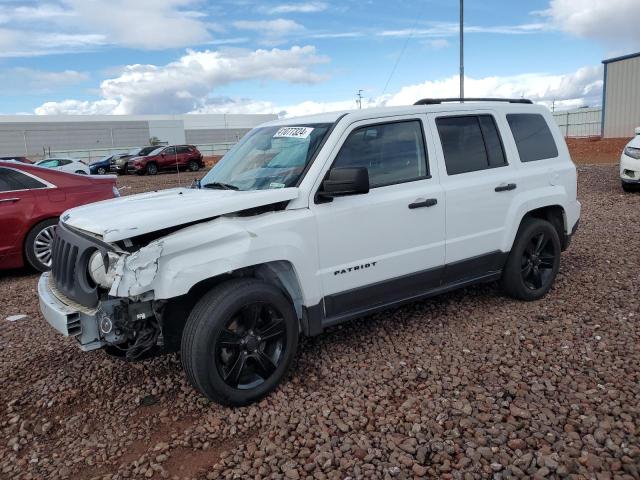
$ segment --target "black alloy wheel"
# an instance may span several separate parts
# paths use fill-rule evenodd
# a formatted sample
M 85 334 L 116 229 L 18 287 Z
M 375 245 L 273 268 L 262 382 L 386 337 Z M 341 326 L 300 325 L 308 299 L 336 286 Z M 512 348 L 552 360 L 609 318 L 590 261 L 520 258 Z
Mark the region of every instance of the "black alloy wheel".
M 537 218 L 528 217 L 523 220 L 516 237 L 504 268 L 501 281 L 503 288 L 507 294 L 514 298 L 529 301 L 540 299 L 549 291 L 559 270 L 561 249 L 560 239 L 557 230 L 549 221 Z
M 225 405 L 245 405 L 261 399 L 274 389 L 286 374 L 291 364 L 297 348 L 299 332 L 299 321 L 291 300 L 276 286 L 251 278 L 242 278 L 227 281 L 215 287 L 202 297 L 192 310 L 186 323 L 181 342 L 181 358 L 187 378 L 194 387 L 210 399 Z
M 107 172 L 105 167 L 100 167 L 97 169 L 97 173 L 100 175 L 105 175 L 106 173 Z
M 190 160 L 188 163 L 188 167 L 190 171 L 195 172 L 196 172 L 199 170 L 200 166 L 198 162 L 194 160 Z
M 553 243 L 544 231 L 542 231 L 532 236 L 524 250 L 521 261 L 521 273 L 524 284 L 531 290 L 536 290 L 541 288 L 550 281 L 553 276 L 555 257 L 559 252 L 556 252 Z
M 286 346 L 286 334 L 285 323 L 282 315 L 273 305 L 257 302 L 243 307 L 236 315 L 229 319 L 217 340 L 215 350 L 215 365 L 226 384 L 233 388 L 242 389 L 248 389 L 256 387 L 264 383 L 273 374 L 284 357 L 284 350 Z

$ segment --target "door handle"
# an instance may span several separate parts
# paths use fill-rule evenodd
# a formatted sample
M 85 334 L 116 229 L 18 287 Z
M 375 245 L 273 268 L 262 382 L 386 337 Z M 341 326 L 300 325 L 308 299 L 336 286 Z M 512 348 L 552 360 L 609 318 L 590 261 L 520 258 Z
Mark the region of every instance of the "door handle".
M 496 187 L 495 188 L 495 192 L 499 192 L 515 190 L 517 186 L 515 183 L 510 183 L 508 184 L 503 184 Z
M 0 199 L 0 203 L 11 202 L 13 203 L 18 201 L 21 199 L 19 198 L 10 198 L 6 199 Z
M 409 210 L 410 209 L 414 209 L 428 207 L 435 206 L 437 203 L 437 199 L 433 198 L 432 199 L 422 200 L 416 201 L 408 205 Z

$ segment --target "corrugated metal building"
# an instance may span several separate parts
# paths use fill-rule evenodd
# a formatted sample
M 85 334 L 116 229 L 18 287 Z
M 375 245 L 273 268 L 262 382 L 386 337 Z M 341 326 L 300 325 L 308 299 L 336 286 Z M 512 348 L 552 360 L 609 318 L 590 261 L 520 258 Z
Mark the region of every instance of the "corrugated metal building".
M 152 136 L 170 144 L 182 144 L 186 143 L 209 144 L 223 142 L 235 142 L 254 126 L 277 118 L 277 115 L 201 114 L 185 115 L 144 115 L 122 116 L 111 115 L 95 116 L 40 116 L 22 115 L 0 116 L 0 156 L 18 155 L 35 156 L 42 156 L 44 151 L 51 151 L 132 147 L 146 145 Z
M 603 137 L 633 137 L 635 127 L 640 126 L 640 52 L 634 54 L 603 60 L 604 70 L 602 133 Z

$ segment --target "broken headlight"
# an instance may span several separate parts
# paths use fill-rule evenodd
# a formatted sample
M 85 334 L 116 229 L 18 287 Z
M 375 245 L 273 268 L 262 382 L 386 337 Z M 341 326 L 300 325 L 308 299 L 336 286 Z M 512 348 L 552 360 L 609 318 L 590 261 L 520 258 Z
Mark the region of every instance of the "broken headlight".
M 90 258 L 88 268 L 88 275 L 95 284 L 106 289 L 109 289 L 113 283 L 115 278 L 114 269 L 116 263 L 119 258 L 119 255 L 113 252 L 108 252 L 105 256 L 99 251 L 95 251 Z

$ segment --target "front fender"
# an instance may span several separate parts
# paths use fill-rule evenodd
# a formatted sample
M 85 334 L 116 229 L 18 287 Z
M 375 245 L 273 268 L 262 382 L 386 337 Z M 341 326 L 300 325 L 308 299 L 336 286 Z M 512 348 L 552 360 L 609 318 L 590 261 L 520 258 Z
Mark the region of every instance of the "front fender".
M 224 217 L 188 227 L 161 239 L 163 248 L 162 255 L 159 259 L 157 273 L 150 285 L 156 299 L 166 299 L 185 294 L 195 285 L 201 281 L 243 268 L 276 261 L 287 261 L 293 266 L 300 286 L 304 304 L 311 305 L 319 302 L 322 295 L 315 274 L 318 268 L 315 224 L 308 209 L 277 211 L 253 217 Z

